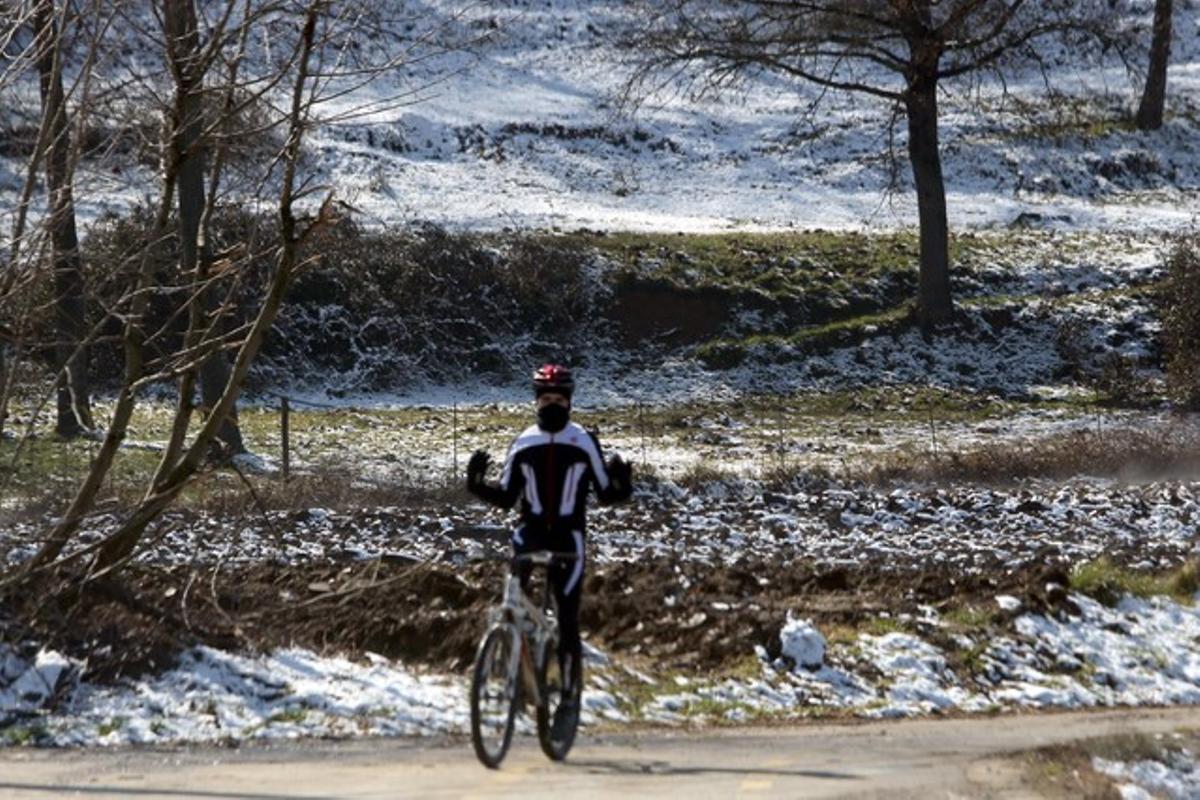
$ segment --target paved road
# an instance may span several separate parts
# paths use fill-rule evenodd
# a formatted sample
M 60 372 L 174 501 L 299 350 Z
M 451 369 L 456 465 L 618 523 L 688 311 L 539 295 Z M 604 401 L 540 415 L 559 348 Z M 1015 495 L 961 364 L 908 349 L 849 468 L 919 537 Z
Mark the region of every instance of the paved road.
M 740 729 L 696 733 L 651 731 L 630 735 L 584 737 L 565 766 L 550 764 L 529 738 L 519 739 L 500 772 L 480 768 L 466 742 L 376 741 L 249 746 L 234 750 L 212 748 L 92 750 L 88 751 L 0 750 L 0 798 L 103 797 L 203 800 L 215 798 L 466 798 L 519 797 L 593 798 L 665 796 L 686 798 L 865 797 L 1030 797 L 1007 753 L 1068 740 L 1128 731 L 1156 732 L 1200 726 L 1200 707 L 1164 710 L 1016 715 L 980 718 Z

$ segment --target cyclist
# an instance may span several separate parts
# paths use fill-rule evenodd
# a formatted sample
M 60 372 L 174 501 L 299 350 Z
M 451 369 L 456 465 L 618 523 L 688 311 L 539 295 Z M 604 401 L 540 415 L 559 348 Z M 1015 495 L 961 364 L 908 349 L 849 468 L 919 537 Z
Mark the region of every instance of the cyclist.
M 582 645 L 578 626 L 584 569 L 584 538 L 587 494 L 593 485 L 601 502 L 607 504 L 621 501 L 631 496 L 631 467 L 616 454 L 605 464 L 597 436 L 569 419 L 575 382 L 571 370 L 556 364 L 546 364 L 536 370 L 533 377 L 537 422 L 521 433 L 510 446 L 498 486 L 487 482 L 484 477 L 491 458 L 487 452 L 475 451 L 467 465 L 467 489 L 490 504 L 509 509 L 521 498 L 520 521 L 511 538 L 516 554 L 544 550 L 576 555 L 574 560 L 553 562 L 547 574 L 557 602 L 560 637 L 558 658 L 563 682 L 563 713 L 574 714 L 581 684 Z M 528 565 L 521 573 L 523 583 L 529 579 Z M 554 720 L 561 725 L 562 714 Z

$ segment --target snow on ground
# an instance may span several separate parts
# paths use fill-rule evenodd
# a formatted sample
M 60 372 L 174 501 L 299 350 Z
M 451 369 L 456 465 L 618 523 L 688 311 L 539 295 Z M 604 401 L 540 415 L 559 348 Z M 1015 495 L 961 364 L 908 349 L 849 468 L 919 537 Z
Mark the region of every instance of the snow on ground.
M 379 656 L 368 656 L 363 663 L 316 655 L 302 649 L 284 649 L 265 656 L 239 656 L 202 646 L 185 652 L 177 666 L 159 675 L 114 686 L 62 685 L 62 659 L 42 652 L 30 663 L 10 653 L 5 668 L 21 676 L 0 694 L 0 722 L 4 722 L 9 743 L 29 737 L 38 742 L 60 745 L 101 745 L 280 738 L 374 735 L 425 735 L 463 731 L 468 723 L 466 692 L 461 678 L 420 674 Z M 45 686 L 55 687 L 57 710 L 48 714 L 35 713 L 47 700 Z
M 959 647 L 978 656 L 979 670 L 970 675 L 952 668 L 946 654 L 921 635 L 943 625 L 931 608 L 919 619 L 900 620 L 917 632 L 860 633 L 854 642 L 826 644 L 821 633 L 804 620 L 784 620 L 784 649 L 801 655 L 770 660 L 759 646 L 760 676 L 711 682 L 682 676 L 661 683 L 589 647 L 589 685 L 584 698 L 584 724 L 621 724 L 636 719 L 669 724 L 741 721 L 757 717 L 784 718 L 843 712 L 875 719 L 952 711 L 1200 703 L 1200 609 L 1165 598 L 1126 598 L 1110 609 L 1081 594 L 1068 597 L 1075 610 L 1051 615 L 1025 613 L 1015 617 L 1012 634 L 986 643 L 962 634 Z M 20 654 L 11 648 L 0 654 L 0 714 L 8 744 L 101 745 L 357 735 L 434 735 L 468 730 L 466 685 L 461 677 L 418 673 L 371 653 L 358 662 L 290 648 L 259 656 L 238 656 L 202 647 L 185 652 L 177 666 L 159 675 L 100 687 L 79 684 L 73 677 L 76 666 L 53 653 Z M 1144 765 L 1115 765 L 1123 777 L 1156 791 L 1172 785 L 1193 786 L 1191 773 Z M 653 686 L 649 701 L 638 701 L 618 678 Z
M 860 633 L 852 643 L 829 644 L 823 663 L 803 665 L 788 657 L 770 661 L 760 647 L 761 677 L 749 680 L 729 679 L 713 684 L 694 683 L 685 694 L 663 694 L 651 703 L 646 717 L 658 721 L 683 721 L 692 710 L 703 716 L 741 720 L 750 715 L 785 715 L 845 708 L 867 717 L 895 717 L 958 710 L 972 712 L 1009 708 L 1072 708 L 1125 705 L 1200 705 L 1200 609 L 1161 596 L 1145 599 L 1126 597 L 1111 609 L 1088 597 L 1072 593 L 1068 598 L 1076 610 L 1053 615 L 1025 613 L 1014 618 L 1012 635 L 989 638 L 958 634 L 957 647 L 974 667 L 970 675 L 949 666 L 948 654 L 923 638 L 944 624 L 930 608 L 922 618 L 898 621 L 916 632 L 900 630 L 880 634 Z M 784 625 L 785 634 L 796 627 L 795 619 Z M 1010 605 L 997 597 L 1000 607 Z
M 743 94 L 699 99 L 683 94 L 657 97 L 629 118 L 614 108 L 628 68 L 602 34 L 627 23 L 627 11 L 618 3 L 577 0 L 531 3 L 516 0 L 477 6 L 468 16 L 499 25 L 500 34 L 475 60 L 413 108 L 320 136 L 323 168 L 359 208 L 378 221 L 428 219 L 476 228 L 545 227 L 635 230 L 735 230 L 798 227 L 910 226 L 916 218 L 912 192 L 883 196 L 890 177 L 886 125 L 892 111 L 886 103 L 861 96 L 832 94 L 769 75 L 751 77 Z M 1035 212 L 1051 225 L 1092 229 L 1174 227 L 1189 224 L 1200 175 L 1190 113 L 1199 87 L 1195 38 L 1196 9 L 1179 7 L 1171 86 L 1172 103 L 1182 112 L 1157 134 L 1121 133 L 1092 137 L 1038 133 L 1038 123 L 1022 122 L 998 86 L 946 86 L 941 134 L 952 226 L 1006 224 L 1023 213 Z M 1137 96 L 1129 80 L 1116 65 L 1101 69 L 1068 61 L 1051 68 L 1051 80 L 1100 107 L 1100 118 L 1128 113 Z M 1046 108 L 1038 122 L 1051 129 L 1072 122 L 1071 102 L 1047 103 L 1040 73 L 1008 77 L 1008 92 Z M 392 153 L 372 144 L 375 140 L 400 142 Z M 444 13 L 457 3 L 433 2 L 429 6 Z M 814 114 L 807 111 L 818 95 L 827 95 Z M 988 111 L 982 114 L 971 106 L 981 96 Z M 901 187 L 910 183 L 901 162 Z
M 1057 555 L 1071 562 L 1124 551 L 1139 556 L 1146 565 L 1169 562 L 1197 552 L 1195 520 L 1196 485 L 1102 486 L 1088 483 L 1038 486 L 1009 490 L 968 487 L 878 490 L 865 487 L 841 486 L 775 491 L 735 482 L 714 484 L 697 493 L 673 492 L 668 483 L 661 494 L 604 515 L 591 540 L 599 558 L 636 558 L 645 552 L 710 563 L 732 563 L 743 557 L 762 556 L 786 562 L 795 559 L 828 566 L 883 562 L 897 569 L 925 566 L 968 572 L 1016 567 Z
M 833 483 L 771 489 L 756 481 L 715 481 L 690 490 L 668 481 L 640 491 L 634 504 L 594 511 L 588 535 L 590 558 L 598 563 L 660 556 L 713 565 L 758 558 L 828 567 L 870 564 L 901 570 L 933 568 L 976 573 L 1042 563 L 1051 558 L 1071 564 L 1105 554 L 1129 560 L 1139 569 L 1169 568 L 1200 554 L 1196 523 L 1200 516 L 1200 483 L 1167 482 L 1133 486 L 1101 482 L 1037 483 L 1009 489 L 968 486 L 880 489 L 863 485 Z M 422 508 L 373 508 L 340 513 L 321 508 L 233 517 L 186 511 L 168 511 L 149 533 L 142 561 L 162 564 L 345 561 L 390 556 L 408 560 L 459 563 L 500 553 L 507 547 L 508 517 L 480 506 L 439 505 Z M 4 538 L 9 564 L 29 557 L 44 527 L 21 521 Z M 107 514 L 92 520 L 75 541 L 80 548 L 99 540 L 119 522 Z
M 417 105 L 315 132 L 310 167 L 373 225 L 431 220 L 465 228 L 588 228 L 671 231 L 897 227 L 916 221 L 911 191 L 886 199 L 886 108 L 860 98 L 830 96 L 815 116 L 806 115 L 813 91 L 767 77 L 752 81 L 743 100 L 664 97 L 630 119 L 614 113 L 611 98 L 623 76 L 598 31 L 621 20 L 619 4 L 589 0 L 477 4 L 465 22 L 476 25 L 495 13 L 503 35 L 472 59 L 429 68 L 462 67 Z M 968 572 L 1106 555 L 1135 555 L 1146 568 L 1170 566 L 1199 553 L 1200 486 L 1184 481 L 1132 486 L 1090 480 L 1002 489 L 962 486 L 884 490 L 838 483 L 770 489 L 751 478 L 764 457 L 732 424 L 695 425 L 717 447 L 699 462 L 729 464 L 739 476 L 690 490 L 670 480 L 695 463 L 696 440 L 657 450 L 664 477 L 635 506 L 598 513 L 590 537 L 597 563 L 656 554 L 720 564 L 748 554 L 827 565 L 875 562 L 906 568 L 932 564 Z M 960 643 L 984 666 L 978 677 L 955 673 L 947 654 L 921 636 L 921 626 L 939 625 L 932 613 L 912 627 L 816 648 L 819 631 L 790 620 L 789 648 L 806 666 L 762 662 L 759 678 L 708 685 L 686 678 L 654 701 L 645 718 L 676 722 L 716 711 L 727 719 L 843 708 L 874 717 L 1010 706 L 1047 707 L 1200 701 L 1200 622 L 1195 608 L 1163 599 L 1126 599 L 1114 609 L 1074 595 L 1075 615 L 1017 614 L 1007 637 Z M 0 715 L 11 714 L 7 741 L 104 744 L 309 735 L 418 734 L 464 730 L 466 703 L 461 679 L 421 674 L 375 657 L 360 663 L 290 649 L 256 657 L 193 649 L 169 672 L 108 688 L 76 684 L 77 667 L 53 652 L 0 651 Z M 1083 103 L 1077 117 L 1045 104 L 1036 124 L 972 111 L 963 94 L 947 94 L 942 134 L 951 224 L 956 228 L 1005 226 L 1022 215 L 1034 226 L 1066 231 L 1175 230 L 1194 223 L 1200 179 L 1195 117 L 1200 87 L 1196 7 L 1180 4 L 1166 128 L 1153 135 L 1114 129 L 1094 136 L 1070 132 L 1123 114 L 1135 101 L 1125 76 L 1107 69 L 1060 73 Z M 1142 299 L 1095 305 L 1104 291 L 1160 278 L 1154 246 L 1058 254 L 1052 241 L 1047 257 L 961 279 L 991 281 L 1013 295 L 1092 293 L 1066 302 L 1038 301 L 1019 310 L 1017 324 L 993 332 L 981 313 L 974 339 L 931 348 L 914 334 L 878 335 L 855 347 L 810 356 L 765 387 L 761 369 L 707 371 L 693 359 L 667 358 L 649 376 L 614 357 L 590 365 L 595 405 L 740 397 L 748 390 L 834 389 L 872 383 L 968 386 L 1009 396 L 1040 392 L 1063 365 L 1053 346 L 1064 321 L 1074 315 L 1100 320 L 1093 333 L 1121 354 L 1136 356 L 1157 323 Z M 142 557 L 152 561 L 327 560 L 395 554 L 417 560 L 466 560 L 503 547 L 506 520 L 470 507 L 338 512 L 318 509 L 233 520 L 181 511 L 164 517 L 164 541 Z M 77 196 L 83 221 L 139 202 L 154 178 L 144 166 L 83 163 Z M 426 387 L 372 404 L 521 403 L 526 387 Z M 589 721 L 628 717 L 615 665 L 598 664 L 586 697 Z M 362 450 L 392 456 L 361 464 L 366 478 L 389 479 L 406 466 L 395 443 L 375 431 Z M 23 165 L 0 158 L 0 220 L 13 210 Z M 1188 785 L 1183 767 L 1156 784 L 1143 782 L 1153 767 L 1121 765 L 1122 774 L 1155 792 Z M 1041 414 L 1000 423 L 1023 433 L 1081 423 Z M 39 527 L 22 524 L 11 531 L 9 563 L 26 556 Z M 894 435 L 886 429 L 867 436 L 887 449 L 922 441 L 915 427 Z M 413 463 L 449 472 L 446 449 L 413 448 Z M 1040 78 L 1010 82 L 1013 94 L 1036 102 Z M 92 520 L 78 544 L 94 542 L 116 519 Z M 639 434 L 625 430 L 611 440 L 629 453 L 640 450 Z M 977 425 L 942 431 L 948 440 L 987 436 Z M 446 15 L 456 3 L 431 0 L 428 9 Z M 1038 125 L 1064 128 L 1061 134 L 1038 133 Z
M 1133 763 L 1094 757 L 1092 763 L 1093 769 L 1115 780 L 1122 800 L 1154 800 L 1161 797 L 1170 800 L 1186 800 L 1200 796 L 1200 771 L 1197 767 L 1196 754 L 1186 748 L 1175 750 L 1169 749 L 1161 759 L 1143 759 Z

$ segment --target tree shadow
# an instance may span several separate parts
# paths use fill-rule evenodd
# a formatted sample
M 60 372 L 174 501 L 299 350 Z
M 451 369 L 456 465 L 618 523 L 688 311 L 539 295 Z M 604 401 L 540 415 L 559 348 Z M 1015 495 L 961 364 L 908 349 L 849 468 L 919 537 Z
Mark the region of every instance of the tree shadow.
M 295 796 L 287 793 L 272 793 L 268 794 L 239 792 L 228 792 L 182 789 L 167 789 L 150 787 L 136 788 L 127 786 L 97 785 L 41 784 L 0 782 L 0 795 L 10 791 L 43 792 L 52 797 L 65 795 L 130 797 L 147 796 L 164 796 L 202 800 L 282 800 Z M 318 797 L 314 800 L 333 800 Z
M 572 768 L 595 774 L 675 776 L 706 775 L 738 775 L 751 776 L 756 775 L 786 777 L 812 778 L 830 780 L 860 780 L 861 776 L 844 772 L 816 769 L 792 769 L 760 767 L 686 766 L 678 766 L 662 760 L 617 759 L 571 759 L 562 765 L 567 768 Z

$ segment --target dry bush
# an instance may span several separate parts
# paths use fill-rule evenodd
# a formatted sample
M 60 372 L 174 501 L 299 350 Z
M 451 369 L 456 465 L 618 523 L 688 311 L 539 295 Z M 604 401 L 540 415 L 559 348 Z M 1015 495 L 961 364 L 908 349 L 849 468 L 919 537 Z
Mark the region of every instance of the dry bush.
M 1029 478 L 1066 479 L 1077 476 L 1109 477 L 1133 481 L 1200 476 L 1200 429 L 1193 425 L 1168 423 L 1143 429 L 1080 430 L 1036 439 L 1010 440 L 935 456 L 931 454 L 906 454 L 872 467 L 865 478 L 877 483 L 911 481 L 936 483 L 953 481 L 1004 484 Z
M 438 484 L 378 483 L 365 481 L 351 470 L 319 469 L 292 475 L 286 483 L 279 475 L 265 476 L 246 475 L 245 479 L 225 471 L 212 474 L 198 481 L 193 490 L 181 498 L 181 506 L 222 516 L 239 516 L 260 511 L 296 511 L 316 507 L 339 511 L 387 507 L 424 507 L 443 504 L 464 504 L 469 500 L 465 490 L 456 480 Z
M 785 463 L 768 467 L 762 471 L 760 478 L 765 488 L 774 491 L 815 490 L 834 482 L 835 476 L 824 465 L 800 464 L 789 464 Z
M 1137 372 L 1137 359 L 1113 352 L 1100 362 L 1099 373 L 1092 378 L 1090 383 L 1107 401 L 1111 405 L 1131 407 L 1142 404 L 1146 398 L 1146 382 Z
M 1183 407 L 1192 410 L 1200 410 L 1200 234 L 1193 234 L 1178 240 L 1168 259 L 1168 279 L 1163 291 L 1163 334 L 1167 357 L 1168 390 L 1173 400 Z
M 319 372 L 340 385 L 342 375 L 357 390 L 389 389 L 421 378 L 420 370 L 461 369 L 507 377 L 513 364 L 549 359 L 572 361 L 590 349 L 603 304 L 597 296 L 599 282 L 590 276 L 593 255 L 579 244 L 522 234 L 493 236 L 456 232 L 434 226 L 371 232 L 345 218 L 313 238 L 306 253 L 316 258 L 298 277 L 256 363 L 253 387 L 302 380 Z M 121 217 L 104 217 L 89 226 L 82 248 L 90 293 L 88 318 L 96 321 L 128 285 L 153 221 L 151 209 L 142 206 Z M 278 237 L 275 219 L 220 205 L 213 221 L 213 250 L 218 253 L 242 244 L 249 254 L 234 275 L 232 319 L 235 325 L 251 319 L 274 264 L 263 244 Z M 121 321 L 113 318 L 101 329 L 103 339 L 93 350 L 93 372 L 100 376 L 121 374 L 123 354 L 118 339 Z M 152 252 L 153 264 L 164 288 L 177 281 L 178 246 L 173 225 L 169 234 Z M 147 315 L 149 330 L 156 330 L 175 314 L 182 293 L 165 290 L 154 294 Z M 28 303 L 47 310 L 51 287 L 48 277 L 33 288 Z M 179 333 L 173 330 L 149 343 L 151 357 L 175 347 Z M 33 321 L 40 339 L 52 340 L 53 316 L 46 310 Z M 219 294 L 233 285 L 224 280 L 216 287 Z
M 1084 374 L 1090 355 L 1089 331 L 1087 322 L 1082 317 L 1072 316 L 1060 323 L 1056 332 L 1055 343 L 1056 352 L 1063 366 L 1063 371 L 1067 376 L 1078 377 Z
M 407 384 L 436 369 L 441 380 L 447 368 L 508 377 L 512 365 L 547 359 L 573 361 L 593 343 L 590 332 L 599 310 L 589 303 L 593 281 L 588 278 L 589 255 L 580 249 L 512 238 L 453 232 L 432 225 L 412 230 L 372 232 L 345 223 L 330 231 L 320 244 L 319 263 L 297 281 L 266 351 L 264 362 L 283 381 L 301 369 L 352 376 L 355 390 L 373 390 Z
M 678 485 L 693 491 L 712 486 L 714 484 L 737 484 L 740 480 L 735 472 L 719 464 L 714 465 L 704 462 L 695 462 L 674 480 Z

